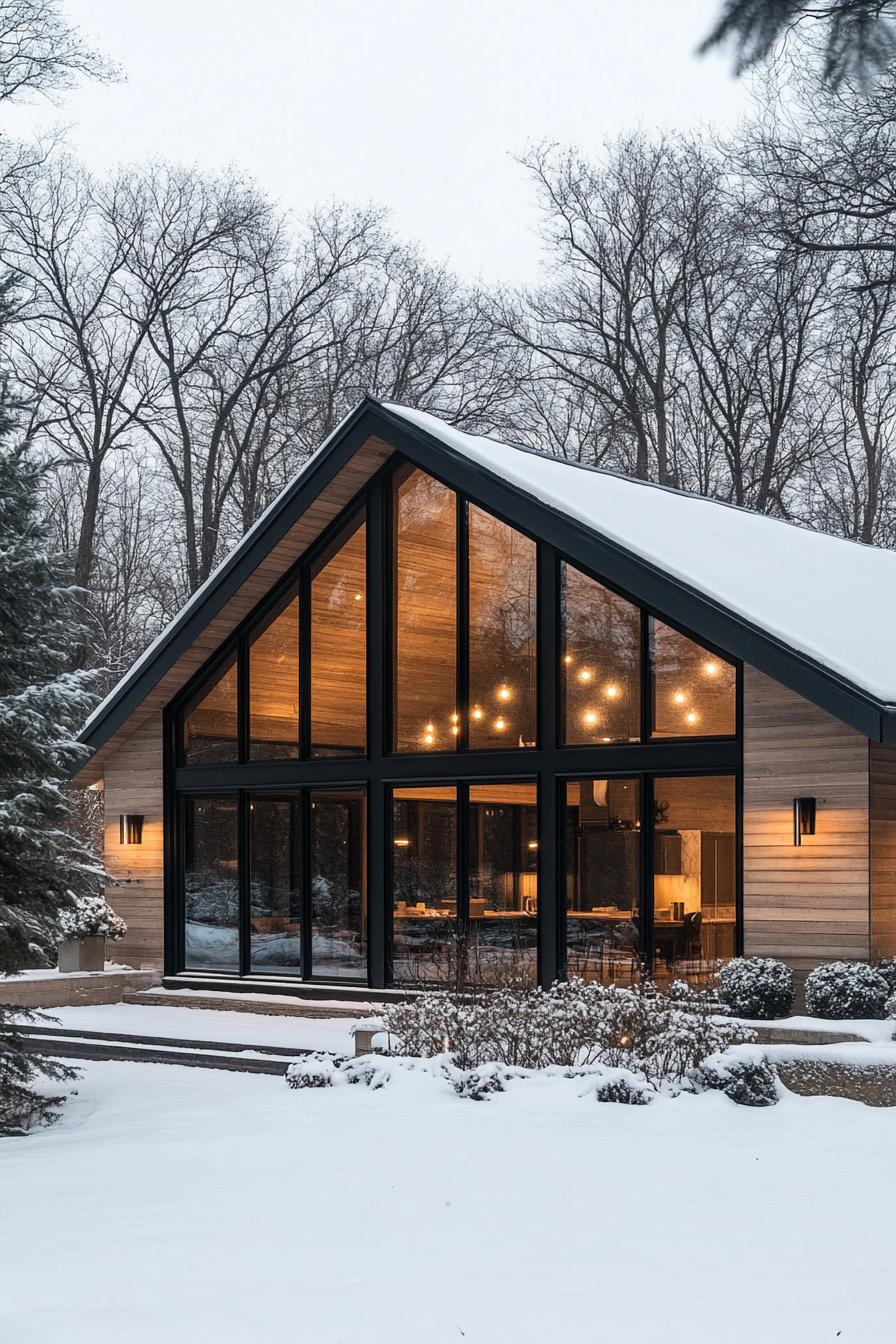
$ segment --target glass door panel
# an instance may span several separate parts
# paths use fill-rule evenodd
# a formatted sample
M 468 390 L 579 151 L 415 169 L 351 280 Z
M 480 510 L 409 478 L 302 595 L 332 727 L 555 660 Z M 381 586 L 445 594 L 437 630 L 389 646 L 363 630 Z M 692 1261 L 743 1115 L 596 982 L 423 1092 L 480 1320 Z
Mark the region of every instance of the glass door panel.
M 363 789 L 314 790 L 310 796 L 310 885 L 312 958 L 311 973 L 318 978 L 367 980 L 366 823 L 365 795 Z
M 301 975 L 302 971 L 302 907 L 300 853 L 300 809 L 298 796 L 276 798 L 257 794 L 249 803 L 249 836 L 250 968 L 252 972 Z
M 457 790 L 455 786 L 436 785 L 393 789 L 392 798 L 393 980 L 397 983 L 457 983 L 459 946 L 457 910 Z
M 568 977 L 604 983 L 631 984 L 638 976 L 640 964 L 640 915 L 639 908 L 641 829 L 639 780 L 635 778 L 596 778 L 566 783 L 565 816 L 566 957 Z
M 471 984 L 504 983 L 508 978 L 535 981 L 537 973 L 538 879 L 537 785 L 533 782 L 470 785 L 468 825 L 469 845 L 469 927 L 467 953 L 467 976 Z
M 235 794 L 203 798 L 189 796 L 184 801 L 184 871 L 185 967 L 189 969 L 239 972 L 238 798 Z
M 695 984 L 708 984 L 718 961 L 734 957 L 736 941 L 736 789 L 734 776 L 699 776 L 676 778 L 657 777 L 654 781 L 653 907 L 654 976 L 660 983 L 681 978 Z

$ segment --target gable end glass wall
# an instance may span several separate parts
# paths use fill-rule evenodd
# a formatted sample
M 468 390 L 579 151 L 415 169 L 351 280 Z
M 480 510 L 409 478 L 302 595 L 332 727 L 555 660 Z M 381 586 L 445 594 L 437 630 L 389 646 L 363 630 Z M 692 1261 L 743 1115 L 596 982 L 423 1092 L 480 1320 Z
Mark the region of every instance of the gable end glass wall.
M 389 987 L 552 980 L 564 975 L 626 983 L 646 965 L 659 980 L 680 976 L 698 982 L 740 949 L 741 673 L 739 665 L 540 540 L 402 458 L 393 457 L 166 711 L 166 808 L 170 823 L 166 868 L 167 973 Z

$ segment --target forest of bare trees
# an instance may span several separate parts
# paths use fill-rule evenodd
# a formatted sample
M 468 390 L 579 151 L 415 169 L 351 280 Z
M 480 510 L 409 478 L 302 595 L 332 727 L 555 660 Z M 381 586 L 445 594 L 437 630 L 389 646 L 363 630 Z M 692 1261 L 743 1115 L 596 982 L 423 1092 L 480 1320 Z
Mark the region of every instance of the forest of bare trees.
M 604 146 L 535 145 L 523 158 L 541 209 L 545 260 L 541 284 L 497 292 L 464 281 L 395 238 L 379 212 L 331 202 L 292 215 L 234 174 L 222 178 L 158 162 L 97 179 L 61 148 L 30 154 L 9 146 L 0 218 L 1 263 L 13 290 L 14 316 L 5 333 L 4 365 L 34 447 L 49 463 L 46 508 L 84 592 L 90 639 L 81 657 L 116 676 L 206 578 L 322 439 L 365 392 L 431 410 L 463 428 L 506 435 L 560 455 L 698 492 L 867 542 L 896 545 L 893 430 L 896 390 L 896 75 L 860 92 L 844 84 L 820 101 L 812 75 L 794 73 L 759 87 L 752 116 L 732 134 L 630 134 Z

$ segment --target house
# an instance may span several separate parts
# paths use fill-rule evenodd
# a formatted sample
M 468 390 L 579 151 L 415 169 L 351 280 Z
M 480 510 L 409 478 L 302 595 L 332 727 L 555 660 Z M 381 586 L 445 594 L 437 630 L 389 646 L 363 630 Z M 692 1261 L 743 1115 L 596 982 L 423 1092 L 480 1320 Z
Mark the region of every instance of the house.
M 565 974 L 626 982 L 645 961 L 661 981 L 680 975 L 700 982 L 718 960 L 744 953 L 782 957 L 799 971 L 831 958 L 875 958 L 896 953 L 896 625 L 885 617 L 896 591 L 896 554 L 823 535 L 738 508 L 457 431 L 430 415 L 367 398 L 340 426 L 88 720 L 81 738 L 89 751 L 75 782 L 104 788 L 110 898 L 131 928 L 119 956 L 137 966 L 158 966 L 179 984 L 260 985 L 284 992 L 332 994 L 467 979 L 488 984 L 510 973 L 548 984 Z

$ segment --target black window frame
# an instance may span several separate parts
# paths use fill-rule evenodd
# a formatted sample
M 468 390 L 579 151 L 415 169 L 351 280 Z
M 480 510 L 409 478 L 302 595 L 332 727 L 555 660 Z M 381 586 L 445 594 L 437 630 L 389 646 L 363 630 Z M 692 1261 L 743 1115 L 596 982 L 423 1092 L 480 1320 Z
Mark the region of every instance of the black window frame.
M 561 789 L 569 778 L 698 774 L 735 776 L 737 807 L 737 950 L 743 943 L 742 812 L 743 667 L 741 661 L 572 555 L 550 544 L 490 503 L 485 489 L 474 497 L 437 472 L 428 472 L 457 495 L 458 541 L 458 705 L 462 729 L 457 749 L 395 752 L 392 731 L 394 712 L 395 549 L 392 523 L 394 474 L 409 467 L 429 470 L 396 451 L 260 601 L 170 703 L 164 713 L 166 975 L 188 974 L 183 960 L 182 797 L 191 794 L 277 792 L 332 787 L 365 787 L 367 804 L 368 985 L 375 990 L 389 986 L 391 953 L 391 786 L 536 780 L 538 792 L 539 983 L 549 985 L 565 968 L 565 902 Z M 466 521 L 469 503 L 489 512 L 535 542 L 537 583 L 536 746 L 470 749 L 466 742 L 468 667 Z M 641 741 L 623 743 L 562 745 L 559 659 L 562 647 L 560 588 L 563 561 L 638 608 L 641 613 Z M 363 756 L 310 758 L 310 582 L 314 567 L 363 517 L 366 524 L 367 658 L 367 741 Z M 735 667 L 736 729 L 733 735 L 655 739 L 649 736 L 651 705 L 649 622 L 653 616 Z M 299 758 L 249 760 L 248 650 L 251 636 L 293 586 L 298 588 L 300 608 L 299 687 Z M 208 680 L 235 652 L 238 671 L 238 758 L 235 764 L 185 765 L 182 760 L 183 712 Z M 248 971 L 248 950 L 240 965 L 244 980 L 274 982 L 277 976 Z M 301 980 L 293 974 L 285 980 L 284 991 Z M 651 867 L 642 862 L 644 891 Z M 247 866 L 241 849 L 240 872 Z

